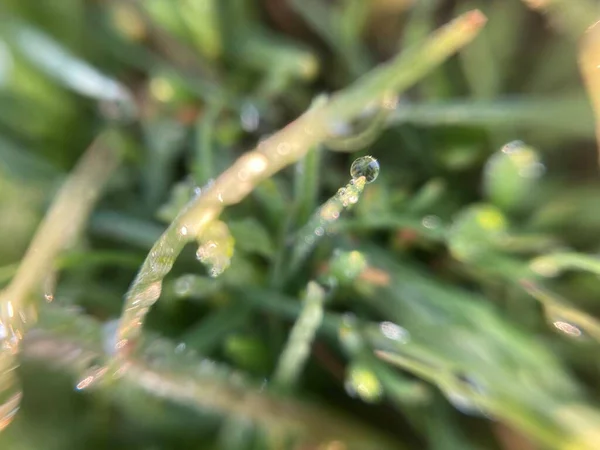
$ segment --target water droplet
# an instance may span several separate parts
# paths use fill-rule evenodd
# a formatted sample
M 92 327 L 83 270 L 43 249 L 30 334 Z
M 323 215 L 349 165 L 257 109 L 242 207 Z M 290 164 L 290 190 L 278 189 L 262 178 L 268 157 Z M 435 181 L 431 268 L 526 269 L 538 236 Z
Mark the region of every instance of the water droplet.
M 553 323 L 554 327 L 564 333 L 572 337 L 582 337 L 582 332 L 580 328 L 568 322 L 561 320 L 555 320 Z
M 44 279 L 43 285 L 44 299 L 49 303 L 54 300 L 54 292 L 56 288 L 57 276 L 56 272 L 52 272 Z M 22 317 L 23 321 L 25 321 L 25 317 Z
M 180 297 L 184 297 L 188 296 L 191 292 L 193 284 L 193 275 L 184 275 L 175 280 L 174 287 L 175 294 Z
M 320 214 L 321 219 L 328 222 L 333 221 L 339 218 L 340 212 L 336 207 L 333 202 L 329 202 L 322 206 L 319 214 Z
M 324 235 L 325 231 L 323 227 L 320 226 L 315 229 L 315 234 L 320 237 Z
M 231 235 L 227 226 L 223 221 L 213 221 L 200 238 L 200 244 L 196 253 L 198 259 L 204 264 L 208 266 L 209 274 L 212 277 L 216 277 L 229 267 L 234 250 L 234 239 Z
M 359 364 L 353 364 L 350 368 L 348 372 L 345 384 L 346 391 L 352 396 L 357 396 L 364 401 L 368 403 L 373 403 L 381 400 L 383 392 L 383 388 L 378 378 L 371 370 L 364 366 Z
M 304 239 L 305 243 L 311 245 L 315 242 L 315 238 L 312 236 L 306 236 Z
M 186 345 L 184 342 L 180 342 L 175 348 L 175 353 L 179 354 L 183 353 L 186 349 Z
M 259 126 L 260 120 L 260 115 L 258 109 L 254 105 L 250 104 L 246 104 L 241 108 L 240 118 L 242 129 L 247 132 L 253 132 L 257 130 Z
M 434 215 L 427 215 L 429 216 L 425 216 L 422 220 L 422 224 L 425 228 L 430 229 L 434 229 L 438 228 L 441 224 L 441 221 L 439 217 Z
M 378 161 L 371 156 L 365 156 L 355 160 L 352 165 L 350 170 L 351 176 L 354 180 L 364 176 L 367 183 L 373 182 L 378 176 L 380 167 Z
M 410 336 L 407 330 L 394 323 L 387 321 L 385 321 L 380 323 L 380 329 L 382 333 L 386 338 L 402 343 L 406 343 L 410 340 Z
M 92 366 L 82 377 L 75 387 L 78 390 L 84 390 L 89 388 L 97 383 L 104 378 L 108 371 L 108 367 L 104 366 Z
M 186 236 L 188 233 L 188 228 L 186 226 L 182 226 L 180 229 L 180 233 L 182 236 Z
M 291 145 L 288 143 L 284 142 L 277 144 L 277 153 L 283 156 L 284 155 L 288 155 L 291 150 Z

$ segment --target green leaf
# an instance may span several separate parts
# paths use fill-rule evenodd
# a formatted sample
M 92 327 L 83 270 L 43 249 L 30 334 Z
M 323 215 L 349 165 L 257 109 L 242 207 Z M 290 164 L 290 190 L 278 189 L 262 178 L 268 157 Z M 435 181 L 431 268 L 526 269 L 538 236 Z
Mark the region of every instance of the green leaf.
M 236 242 L 236 248 L 243 252 L 256 254 L 270 258 L 274 255 L 275 248 L 272 240 L 264 226 L 256 219 L 249 217 L 237 221 L 233 220 L 228 221 L 229 228 Z

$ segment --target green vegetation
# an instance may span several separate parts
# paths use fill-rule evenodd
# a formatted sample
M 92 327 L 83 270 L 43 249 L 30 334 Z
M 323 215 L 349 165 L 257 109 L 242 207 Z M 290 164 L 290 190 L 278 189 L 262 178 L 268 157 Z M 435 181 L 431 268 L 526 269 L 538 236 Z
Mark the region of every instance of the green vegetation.
M 0 6 L 0 433 L 1 449 L 321 449 L 535 449 L 596 450 L 600 445 L 599 374 L 600 219 L 595 107 L 600 104 L 595 28 L 580 38 L 600 13 L 591 1 L 311 0 L 62 0 L 58 2 L 7 0 Z

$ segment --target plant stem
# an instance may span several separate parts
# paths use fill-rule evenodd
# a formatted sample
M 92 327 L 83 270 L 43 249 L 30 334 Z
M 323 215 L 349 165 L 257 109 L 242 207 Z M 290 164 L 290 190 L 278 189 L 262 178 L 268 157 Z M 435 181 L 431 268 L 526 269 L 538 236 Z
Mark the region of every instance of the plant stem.
M 306 293 L 303 300 L 304 304 L 303 308 L 291 331 L 286 345 L 280 357 L 273 379 L 279 385 L 285 388 L 291 388 L 296 384 L 310 351 L 310 347 L 316 332 L 321 323 L 323 314 L 323 304 L 325 297 L 325 293 L 322 287 L 312 280 L 306 288 Z
M 210 370 L 211 365 L 207 364 L 204 371 L 195 358 L 177 354 L 173 344 L 165 341 L 156 349 L 151 349 L 152 343 L 140 347 L 140 354 L 150 350 L 156 363 L 147 362 L 138 357 L 130 359 L 128 370 L 120 371 L 121 376 L 114 379 L 114 384 L 96 384 L 97 388 L 102 394 L 111 395 L 119 402 L 119 392 L 125 389 L 140 389 L 153 397 L 163 398 L 203 413 L 210 412 L 226 416 L 244 417 L 270 430 L 293 434 L 306 442 L 321 444 L 336 440 L 347 442 L 351 449 L 383 449 L 401 448 L 398 442 L 392 442 L 377 432 L 336 413 L 305 401 L 299 401 L 269 392 L 269 388 L 262 390 L 232 372 Z M 105 357 L 99 349 L 104 345 L 100 340 L 101 324 L 87 316 L 82 316 L 54 305 L 45 310 L 40 321 L 41 327 L 26 336 L 23 348 L 24 361 L 41 361 L 79 377 L 90 361 L 97 361 Z M 159 363 L 167 358 L 170 364 Z
M 103 187 L 119 162 L 119 155 L 109 145 L 114 138 L 113 132 L 107 131 L 98 137 L 86 152 L 61 188 L 31 242 L 11 282 L 0 294 L 0 430 L 10 423 L 19 406 L 21 396 L 20 387 L 15 370 L 18 365 L 16 358 L 26 327 L 30 327 L 35 323 L 38 309 L 29 302 L 32 291 L 39 287 L 54 268 L 54 261 L 60 251 L 72 242 L 80 231 Z
M 118 155 L 109 144 L 114 135 L 109 130 L 97 138 L 81 159 L 60 190 L 31 242 L 11 283 L 0 295 L 0 305 L 2 305 L 2 319 L 7 320 L 4 314 L 6 304 L 10 302 L 14 311 L 20 311 L 24 306 L 30 293 L 41 284 L 48 272 L 53 266 L 53 261 L 61 250 L 71 243 L 81 229 L 104 185 L 117 166 L 119 159 Z

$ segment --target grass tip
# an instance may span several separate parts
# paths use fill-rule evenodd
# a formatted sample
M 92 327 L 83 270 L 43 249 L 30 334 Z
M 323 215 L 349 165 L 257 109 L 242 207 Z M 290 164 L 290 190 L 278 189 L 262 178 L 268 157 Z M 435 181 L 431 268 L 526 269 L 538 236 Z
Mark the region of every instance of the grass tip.
M 479 9 L 475 9 L 465 13 L 464 17 L 465 21 L 471 28 L 476 29 L 483 27 L 486 23 L 488 19 Z

